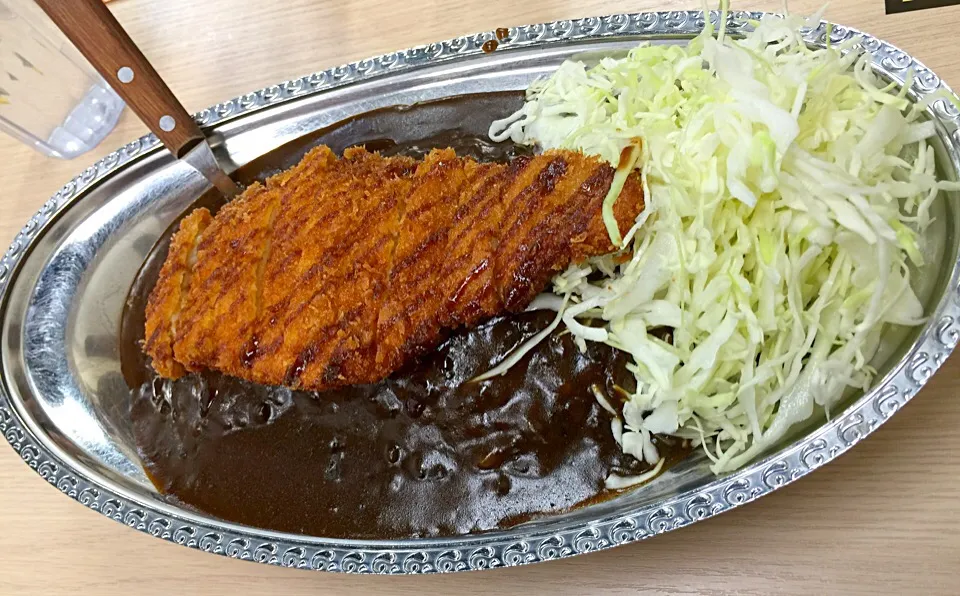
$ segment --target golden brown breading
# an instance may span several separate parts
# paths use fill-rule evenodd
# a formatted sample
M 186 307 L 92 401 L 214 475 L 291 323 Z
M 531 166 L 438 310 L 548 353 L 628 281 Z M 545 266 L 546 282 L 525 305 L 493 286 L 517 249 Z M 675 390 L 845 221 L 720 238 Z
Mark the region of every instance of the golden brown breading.
M 347 218 L 355 222 L 349 231 L 325 257 L 332 253 L 338 256 L 338 261 L 331 261 L 331 272 L 327 275 L 323 290 L 325 307 L 338 314 L 335 325 L 321 330 L 304 347 L 298 346 L 301 356 L 287 374 L 286 384 L 307 387 L 331 386 L 376 380 L 383 377 L 372 368 L 376 352 L 377 317 L 386 294 L 404 200 L 410 191 L 411 181 L 406 177 L 415 167 L 415 162 L 406 158 L 385 158 L 364 152 L 347 150 L 345 157 L 356 170 L 354 174 L 352 216 Z M 298 365 L 301 360 L 304 364 L 301 372 Z
M 469 187 L 460 194 L 449 234 L 446 259 L 441 263 L 437 273 L 437 283 L 446 301 L 438 313 L 440 326 L 447 328 L 474 325 L 500 308 L 499 293 L 493 290 L 494 283 L 492 258 L 500 241 L 500 231 L 505 209 L 500 196 L 514 179 L 522 164 L 518 161 L 510 166 L 485 165 Z
M 448 331 L 503 312 L 522 310 L 556 273 L 574 261 L 613 250 L 602 221 L 601 206 L 613 177 L 613 168 L 598 159 L 567 151 L 555 151 L 505 164 L 481 164 L 447 150 L 435 150 L 419 163 L 407 158 L 385 158 L 354 147 L 338 160 L 327 147 L 318 147 L 292 169 L 251 188 L 218 214 L 199 242 L 196 265 L 176 330 L 172 360 L 155 341 L 146 350 L 169 373 L 173 359 L 190 369 L 211 368 L 257 382 L 318 390 L 348 384 L 378 381 L 437 345 Z M 630 176 L 614 208 L 623 234 L 644 207 L 638 176 Z M 166 297 L 170 280 L 161 277 L 153 293 Z M 148 315 L 147 330 L 163 327 Z M 151 317 L 162 318 L 167 311 L 157 308 Z
M 177 331 L 174 346 L 175 357 L 188 371 L 210 368 L 225 369 L 238 362 L 245 343 L 237 339 L 248 337 L 257 316 L 260 284 L 261 261 L 270 242 L 274 220 L 277 214 L 280 195 L 277 189 L 255 185 L 241 196 L 221 209 L 203 235 L 197 247 L 197 261 Z
M 376 369 L 381 378 L 400 367 L 405 361 L 420 355 L 422 350 L 435 344 L 436 327 L 432 320 L 445 304 L 445 298 L 440 292 L 437 275 L 447 257 L 448 238 L 462 189 L 470 183 L 482 167 L 476 161 L 457 158 L 452 149 L 432 151 L 418 167 L 413 179 L 413 187 L 406 199 L 388 281 L 389 292 L 380 310 L 377 322 L 377 340 Z
M 144 350 L 153 357 L 153 367 L 162 376 L 176 379 L 185 373 L 184 366 L 175 360 L 173 345 L 178 322 L 190 283 L 193 266 L 196 261 L 196 249 L 199 238 L 213 218 L 207 209 L 200 208 L 195 210 L 182 220 L 177 232 L 171 239 L 167 257 L 162 267 L 156 284 L 149 297 L 146 309 L 145 340 Z

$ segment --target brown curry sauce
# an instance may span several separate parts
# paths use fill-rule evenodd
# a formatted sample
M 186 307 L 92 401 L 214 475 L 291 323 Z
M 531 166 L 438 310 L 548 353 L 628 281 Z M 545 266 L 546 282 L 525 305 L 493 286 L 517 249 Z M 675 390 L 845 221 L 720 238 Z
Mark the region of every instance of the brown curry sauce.
M 615 495 L 602 489 L 607 473 L 638 474 L 650 467 L 621 452 L 610 431 L 610 416 L 595 400 L 589 386 L 596 384 L 615 396 L 614 386 L 632 388 L 632 375 L 624 369 L 628 356 L 604 345 L 592 344 L 582 354 L 568 335 L 558 330 L 505 375 L 478 384 L 466 381 L 496 365 L 510 350 L 548 324 L 554 313 L 535 312 L 494 319 L 474 329 L 461 331 L 416 364 L 379 383 L 315 393 L 263 386 L 211 372 L 172 381 L 158 378 L 141 349 L 145 303 L 164 258 L 176 221 L 149 255 L 131 290 L 123 316 L 120 337 L 123 373 L 132 391 L 131 413 L 137 444 L 146 469 L 157 488 L 174 501 L 229 521 L 282 531 L 337 538 L 399 538 L 455 535 L 504 527 Z M 434 147 L 450 147 L 481 160 L 503 160 L 525 153 L 525 148 L 486 141 L 486 128 L 493 116 L 509 113 L 522 103 L 522 93 L 480 95 L 373 112 L 295 141 L 243 167 L 236 177 L 245 185 L 294 165 L 308 149 L 323 142 L 337 152 L 361 143 L 371 150 L 420 157 Z M 674 461 L 687 451 L 676 439 L 656 438 L 661 453 Z M 207 194 L 196 203 L 216 210 L 223 202 L 216 194 Z

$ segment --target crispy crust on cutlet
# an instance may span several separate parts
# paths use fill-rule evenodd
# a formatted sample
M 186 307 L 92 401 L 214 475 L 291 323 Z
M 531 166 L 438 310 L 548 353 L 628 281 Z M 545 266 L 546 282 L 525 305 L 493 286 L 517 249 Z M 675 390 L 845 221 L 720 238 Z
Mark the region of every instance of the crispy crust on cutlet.
M 327 298 L 334 312 L 341 313 L 336 335 L 329 341 L 331 349 L 324 358 L 317 357 L 304 368 L 299 381 L 304 387 L 332 386 L 377 380 L 387 375 L 373 367 L 377 346 L 377 317 L 387 296 L 388 279 L 395 253 L 405 197 L 410 193 L 411 182 L 406 176 L 412 169 L 415 163 L 406 159 L 386 158 L 371 154 L 360 155 L 347 151 L 344 159 L 353 160 L 362 171 L 358 175 L 360 192 L 355 193 L 357 220 L 361 225 L 344 240 L 348 248 L 342 255 L 343 277 L 331 277 L 327 283 Z M 319 336 L 306 349 L 320 353 L 320 349 L 313 346 L 326 340 L 326 336 Z M 297 371 L 288 371 L 288 377 Z
M 595 159 L 567 152 L 549 152 L 533 158 L 526 168 L 527 174 L 508 190 L 504 198 L 505 210 L 509 217 L 501 231 L 501 241 L 495 257 L 495 274 L 499 282 L 500 298 L 505 310 L 516 312 L 523 309 L 542 289 L 553 275 L 570 264 L 569 239 L 578 219 L 570 217 L 583 211 L 584 194 L 580 186 L 596 171 L 609 167 Z
M 611 166 L 596 169 L 593 176 L 582 185 L 581 190 L 586 199 L 581 205 L 581 210 L 577 215 L 579 222 L 575 229 L 570 230 L 571 261 L 579 263 L 587 258 L 612 252 L 617 249 L 611 243 L 602 217 L 598 216 L 615 172 Z M 645 206 L 640 175 L 634 174 L 628 177 L 620 194 L 614 204 L 614 213 L 621 236 L 625 237 L 634 224 L 638 216 Z
M 501 310 L 499 294 L 495 289 L 493 257 L 499 244 L 501 224 L 504 217 L 504 207 L 500 198 L 505 188 L 513 181 L 524 164 L 516 163 L 511 166 L 485 164 L 472 183 L 460 193 L 448 238 L 446 259 L 440 266 L 437 277 L 437 287 L 443 298 L 438 315 L 438 324 L 447 328 L 474 325 L 490 313 Z
M 470 184 L 482 168 L 476 161 L 457 157 L 453 149 L 433 150 L 419 166 L 414 176 L 412 189 L 406 199 L 388 282 L 389 292 L 380 310 L 377 322 L 377 341 L 376 368 L 382 378 L 408 360 L 435 346 L 439 340 L 441 329 L 436 318 L 445 306 L 445 297 L 440 292 L 438 275 L 448 258 L 448 237 L 452 227 L 461 191 Z
M 145 339 L 144 350 L 152 359 L 154 369 L 162 376 L 170 378 L 178 378 L 185 373 L 184 367 L 175 360 L 173 346 L 176 327 L 190 282 L 192 265 L 196 258 L 195 251 L 199 237 L 213 219 L 208 209 L 201 208 L 194 211 L 182 220 L 177 232 L 172 237 L 166 259 L 160 271 L 158 279 L 149 297 L 146 307 Z
M 382 261 L 392 254 L 397 223 L 395 214 L 408 183 L 404 178 L 416 164 L 410 158 L 386 158 L 358 149 L 348 150 L 342 160 L 334 161 L 323 151 L 314 155 L 330 162 L 320 173 L 288 178 L 274 232 L 275 246 L 264 268 L 263 313 L 254 328 L 249 359 L 224 372 L 270 383 L 282 383 L 296 387 L 339 382 L 352 352 L 367 350 L 374 340 L 375 317 L 390 266 Z
M 517 160 L 512 165 L 469 166 L 474 161 L 455 157 L 450 153 L 432 152 L 418 171 L 418 178 L 429 180 L 411 193 L 390 278 L 390 293 L 378 320 L 379 341 L 376 370 L 381 378 L 438 345 L 448 329 L 472 324 L 505 310 L 518 311 L 526 307 L 554 275 L 576 259 L 614 251 L 599 214 L 602 204 L 615 170 L 598 159 L 570 152 L 559 151 Z M 617 202 L 622 227 L 629 227 L 643 206 L 635 176 Z M 437 167 L 425 170 L 433 161 L 459 172 L 458 179 L 444 178 Z M 493 199 L 479 191 L 478 185 L 485 185 L 496 195 Z
M 569 151 L 554 151 L 504 164 L 481 164 L 448 150 L 434 150 L 421 162 L 402 157 L 387 158 L 360 148 L 349 148 L 339 160 L 327 147 L 317 147 L 295 167 L 247 190 L 219 213 L 199 241 L 196 265 L 173 342 L 172 357 L 155 359 L 170 377 L 177 362 L 192 370 L 211 368 L 256 382 L 316 390 L 377 381 L 436 346 L 450 329 L 473 324 L 502 312 L 523 310 L 554 274 L 574 262 L 613 251 L 601 215 L 602 203 L 613 178 L 614 168 L 596 158 Z M 614 209 L 622 234 L 627 232 L 644 206 L 639 176 L 630 175 Z M 158 326 L 148 314 L 148 330 Z
M 262 258 L 269 245 L 274 221 L 278 213 L 279 194 L 275 188 L 254 185 L 220 211 L 202 237 L 197 249 L 197 263 L 174 346 L 175 357 L 188 371 L 210 368 L 224 370 L 238 360 L 244 347 L 239 339 L 249 335 L 250 328 L 256 318 L 260 293 L 258 275 Z
M 283 378 L 283 371 L 274 368 L 284 337 L 295 338 L 300 326 L 287 327 L 286 317 L 295 318 L 308 300 L 312 280 L 301 281 L 313 263 L 318 263 L 330 233 L 324 229 L 324 218 L 332 218 L 332 214 L 339 206 L 330 200 L 324 201 L 320 196 L 326 188 L 331 194 L 346 190 L 348 181 L 341 168 L 335 166 L 337 158 L 328 148 L 321 146 L 309 152 L 299 164 L 292 169 L 267 179 L 267 187 L 277 193 L 279 203 L 269 253 L 262 262 L 262 288 L 260 292 L 260 310 L 248 333 L 238 338 L 244 345 L 243 357 L 228 363 L 221 370 L 233 375 L 276 384 Z M 308 315 L 312 318 L 333 315 L 325 310 Z M 294 354 L 285 356 L 289 362 L 296 358 Z

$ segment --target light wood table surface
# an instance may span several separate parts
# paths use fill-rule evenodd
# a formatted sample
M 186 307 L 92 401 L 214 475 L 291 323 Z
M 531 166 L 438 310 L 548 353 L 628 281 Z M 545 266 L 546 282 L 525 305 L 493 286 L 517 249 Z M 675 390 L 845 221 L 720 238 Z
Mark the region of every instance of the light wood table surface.
M 499 571 L 427 577 L 354 577 L 274 568 L 197 552 L 147 536 L 108 519 L 60 494 L 22 463 L 12 450 L 0 444 L 0 594 L 25 594 L 366 593 L 438 594 L 539 593 L 561 594 L 658 592 L 671 594 L 724 593 L 862 593 L 959 594 L 960 585 L 960 360 L 955 357 L 903 411 L 851 452 L 808 477 L 736 511 L 642 543 L 557 562 Z M 398 0 L 117 0 L 109 5 L 190 111 L 295 76 L 392 50 L 503 26 L 628 11 L 700 8 L 698 1 L 660 0 L 605 1 L 599 0 Z M 0 245 L 6 246 L 20 227 L 57 188 L 96 159 L 146 131 L 128 110 L 111 136 L 99 148 L 70 162 L 46 158 L 6 137 L 0 139 Z M 910 52 L 960 89 L 960 6 L 884 16 L 883 0 L 835 0 L 827 15 L 831 20 L 864 29 Z M 779 10 L 781 2 L 736 0 L 735 8 Z M 807 15 L 819 8 L 823 0 L 793 0 L 790 9 Z

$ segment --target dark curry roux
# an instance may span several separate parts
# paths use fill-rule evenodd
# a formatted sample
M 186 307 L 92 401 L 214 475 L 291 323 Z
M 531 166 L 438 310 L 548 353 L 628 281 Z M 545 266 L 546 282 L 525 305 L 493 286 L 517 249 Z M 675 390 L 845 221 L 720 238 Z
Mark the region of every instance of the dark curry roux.
M 176 222 L 151 253 L 133 286 L 123 315 L 121 349 L 124 377 L 133 389 L 131 411 L 137 443 L 147 471 L 159 490 L 173 500 L 226 520 L 274 530 L 329 537 L 392 538 L 452 535 L 501 528 L 613 495 L 602 488 L 607 473 L 638 474 L 649 467 L 621 453 L 610 432 L 610 415 L 598 405 L 589 388 L 596 383 L 610 397 L 618 394 L 614 386 L 633 387 L 625 354 L 593 342 L 582 355 L 568 334 L 557 331 L 504 376 L 480 383 L 465 382 L 496 365 L 507 352 L 548 324 L 554 313 L 537 312 L 493 319 L 479 327 L 452 335 L 437 351 L 381 383 L 315 393 L 263 386 L 215 373 L 193 374 L 173 382 L 156 377 L 141 349 L 146 299 L 155 282 Z M 420 157 L 434 147 L 450 147 L 484 161 L 504 160 L 522 153 L 523 148 L 486 141 L 486 130 L 492 115 L 511 113 L 523 100 L 519 93 L 474 96 L 370 113 L 295 141 L 242 168 L 237 179 L 246 184 L 294 165 L 308 149 L 323 142 L 337 152 L 362 143 L 370 150 Z M 674 459 L 685 450 L 673 439 L 657 439 L 660 452 Z M 212 193 L 196 203 L 215 209 L 222 201 Z

